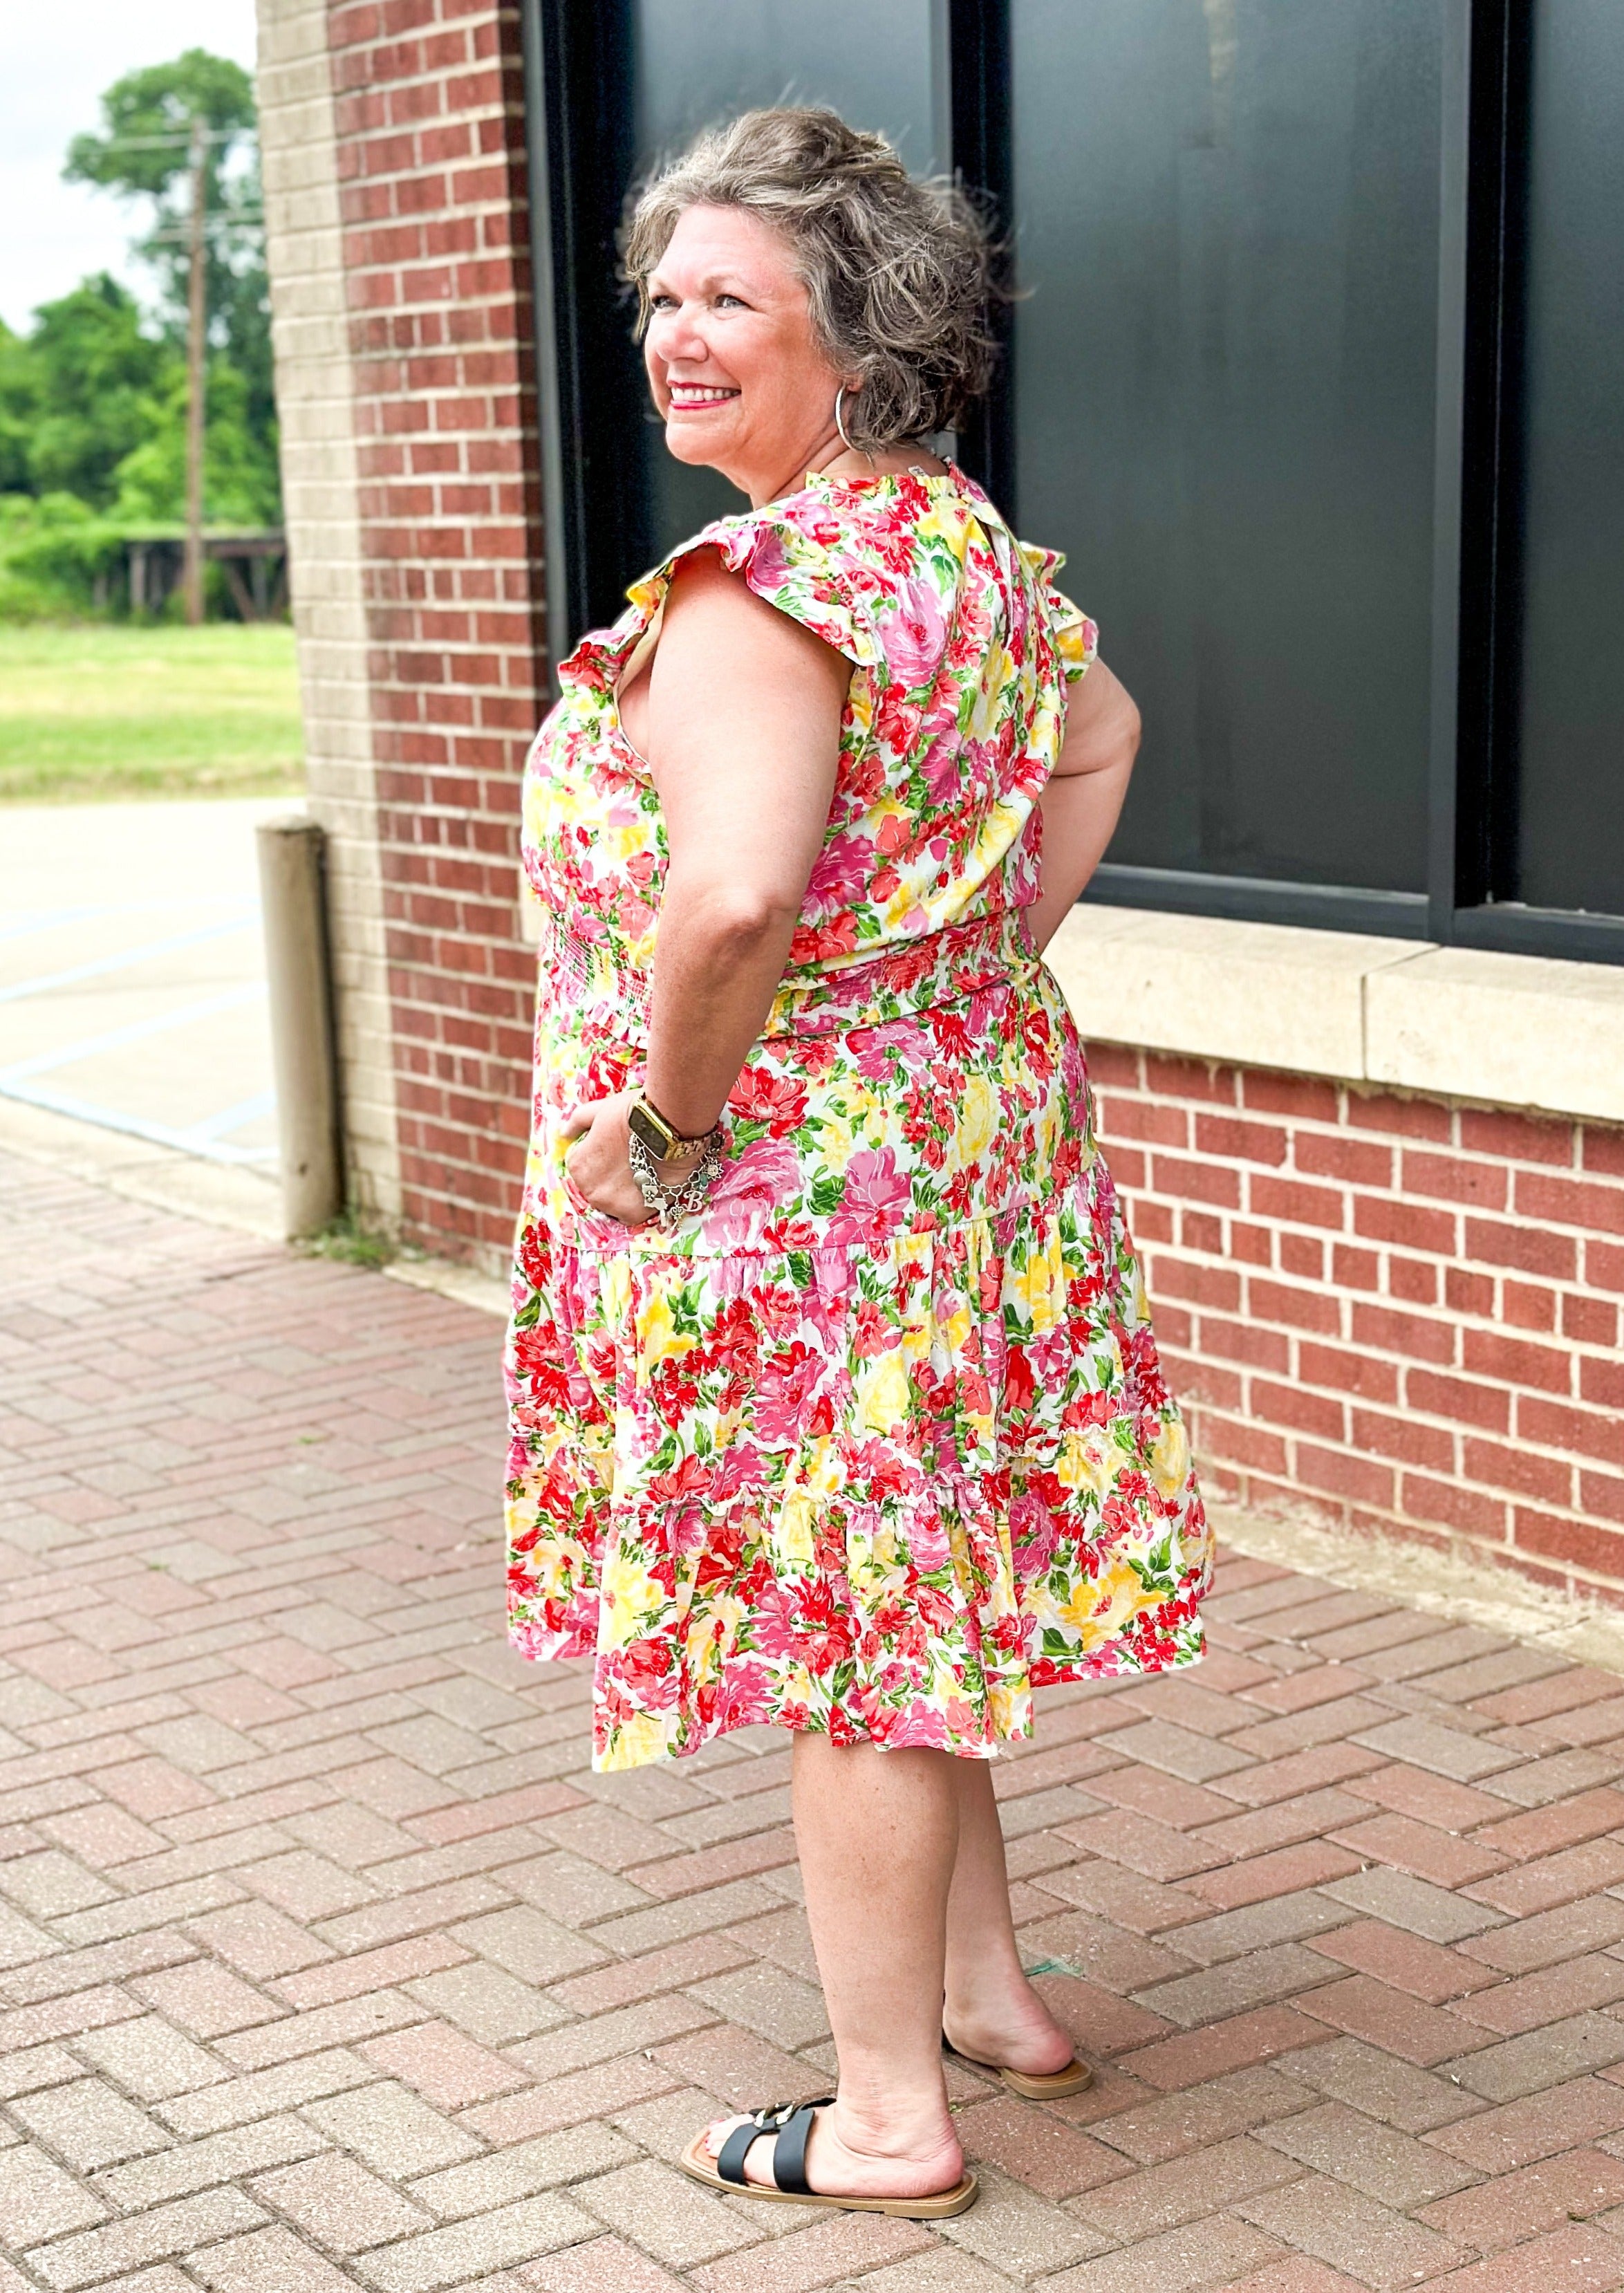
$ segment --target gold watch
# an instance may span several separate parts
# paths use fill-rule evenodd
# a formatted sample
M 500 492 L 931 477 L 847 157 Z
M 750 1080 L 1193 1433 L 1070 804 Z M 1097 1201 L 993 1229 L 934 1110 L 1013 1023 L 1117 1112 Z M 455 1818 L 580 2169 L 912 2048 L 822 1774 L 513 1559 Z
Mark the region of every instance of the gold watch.
M 697 1138 L 686 1138 L 677 1132 L 674 1126 L 642 1095 L 632 1099 L 627 1113 L 628 1128 L 650 1155 L 659 1160 L 679 1164 L 696 1160 L 703 1154 L 712 1134 L 708 1131 Z

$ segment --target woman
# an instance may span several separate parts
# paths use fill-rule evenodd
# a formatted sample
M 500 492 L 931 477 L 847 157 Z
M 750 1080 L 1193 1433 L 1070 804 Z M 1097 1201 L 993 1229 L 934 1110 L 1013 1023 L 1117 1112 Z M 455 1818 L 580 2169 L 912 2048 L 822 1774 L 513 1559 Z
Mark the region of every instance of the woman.
M 526 781 L 524 858 L 553 935 L 543 958 L 533 1138 L 519 1235 L 510 1360 L 513 1633 L 526 1655 L 594 1657 L 595 1765 L 612 1770 L 684 1753 L 745 1722 L 794 1730 L 794 1813 L 810 1920 L 840 2062 L 838 2100 L 707 2128 L 683 2163 L 713 2186 L 925 2216 L 973 2200 L 942 2084 L 944 2039 L 1026 2094 L 1074 2092 L 1090 2075 L 1021 1970 L 988 1761 L 1000 1740 L 1030 1734 L 1032 1688 L 1193 1661 L 1209 1544 L 1181 1423 L 1159 1373 L 1135 1256 L 1092 1131 L 1082 1051 L 1062 995 L 1038 958 L 1111 836 L 1138 741 L 1137 712 L 1095 654 L 1092 624 L 1051 585 L 1058 557 L 1019 544 L 980 489 L 920 442 L 951 424 L 987 374 L 986 245 L 974 212 L 948 187 L 910 182 L 889 146 L 823 110 L 774 109 L 707 136 L 642 195 L 628 231 L 651 391 L 675 456 L 720 469 L 752 504 L 689 542 L 630 590 L 631 610 L 571 654 Z

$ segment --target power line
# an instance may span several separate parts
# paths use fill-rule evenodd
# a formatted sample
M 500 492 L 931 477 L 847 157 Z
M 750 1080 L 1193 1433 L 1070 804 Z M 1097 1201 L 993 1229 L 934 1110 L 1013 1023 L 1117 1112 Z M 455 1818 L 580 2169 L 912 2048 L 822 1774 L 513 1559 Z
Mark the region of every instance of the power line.
M 263 226 L 264 214 L 261 211 L 243 216 L 219 215 L 205 217 L 204 232 L 230 232 L 237 229 L 257 230 Z M 143 247 L 173 242 L 190 244 L 192 234 L 190 225 L 148 233 L 138 244 Z
M 190 148 L 193 139 L 190 131 L 182 131 L 168 136 L 92 138 L 99 150 L 112 152 Z M 199 130 L 200 140 L 211 142 L 224 142 L 238 136 L 256 135 L 256 125 L 247 124 L 238 127 Z

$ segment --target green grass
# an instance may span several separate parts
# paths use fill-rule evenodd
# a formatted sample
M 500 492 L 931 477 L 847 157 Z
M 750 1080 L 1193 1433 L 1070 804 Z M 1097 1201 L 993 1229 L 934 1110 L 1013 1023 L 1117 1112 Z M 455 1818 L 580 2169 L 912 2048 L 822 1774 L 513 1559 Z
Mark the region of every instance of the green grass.
M 303 788 L 303 746 L 292 629 L 285 625 L 220 622 L 201 627 L 0 625 L 0 801 L 77 801 L 113 798 L 280 794 Z

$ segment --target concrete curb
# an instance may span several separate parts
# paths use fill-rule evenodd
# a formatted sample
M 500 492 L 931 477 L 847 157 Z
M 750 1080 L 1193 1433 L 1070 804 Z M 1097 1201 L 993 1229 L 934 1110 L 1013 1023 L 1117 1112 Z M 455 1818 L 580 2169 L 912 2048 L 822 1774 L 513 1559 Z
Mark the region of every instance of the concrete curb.
M 283 1220 L 279 1181 L 275 1171 L 216 1163 L 12 1100 L 0 1100 L 0 1148 L 20 1159 L 84 1179 L 123 1197 L 267 1240 L 281 1241 Z

